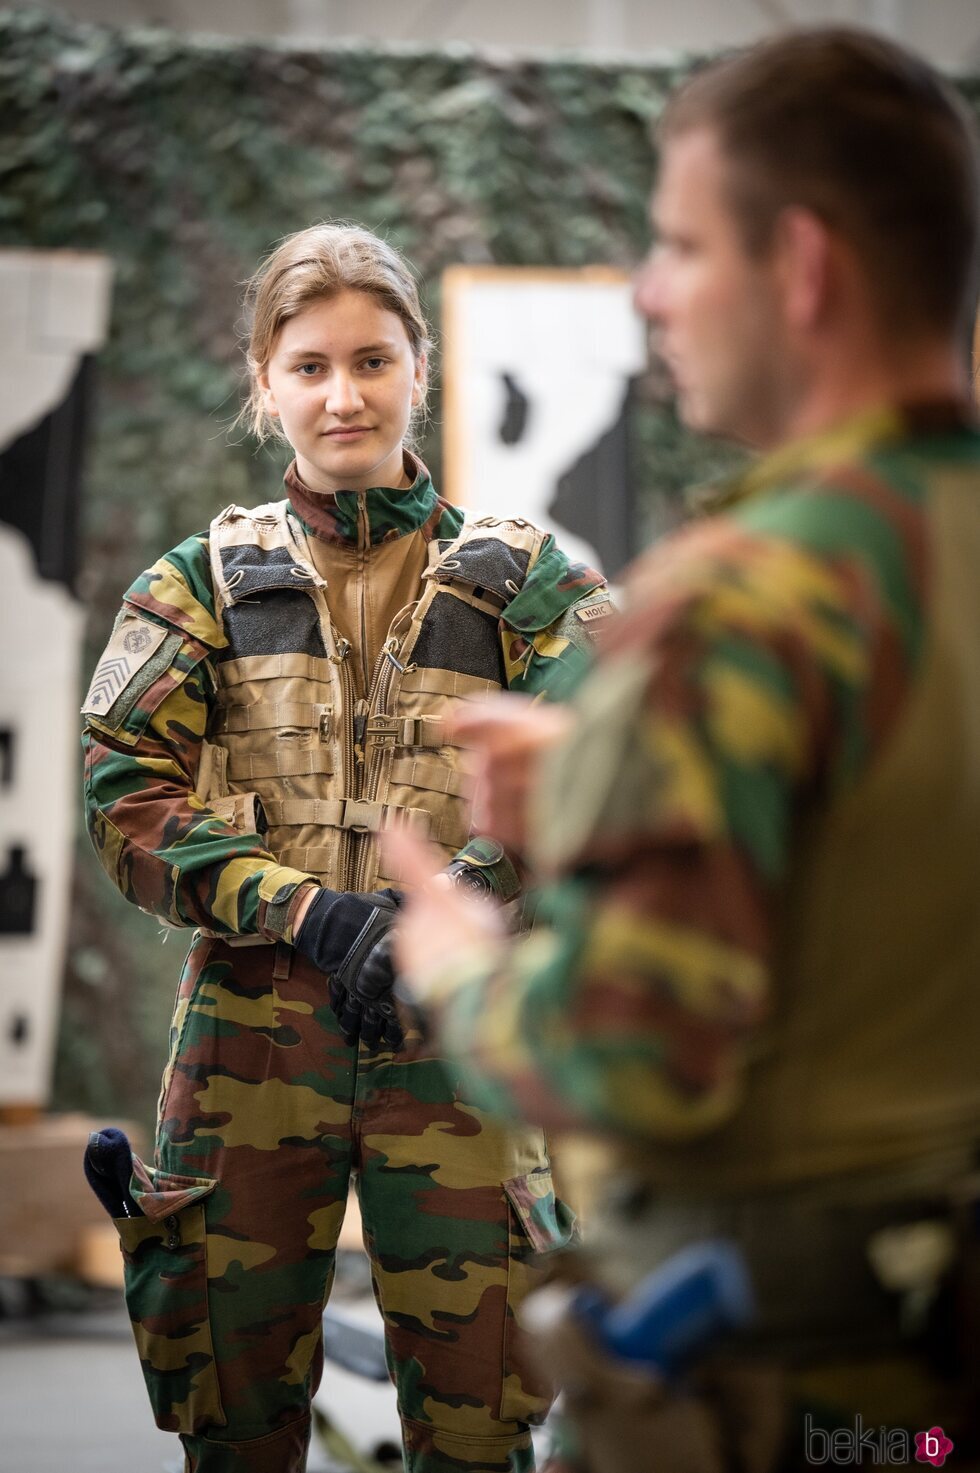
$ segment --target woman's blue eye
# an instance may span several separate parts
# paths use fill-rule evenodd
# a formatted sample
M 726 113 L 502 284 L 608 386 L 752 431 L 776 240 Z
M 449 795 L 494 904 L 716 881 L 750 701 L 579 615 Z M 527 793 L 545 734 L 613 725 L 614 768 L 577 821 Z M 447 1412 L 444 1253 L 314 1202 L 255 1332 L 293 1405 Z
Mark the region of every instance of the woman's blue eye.
M 306 363 L 304 364 L 298 365 L 297 370 L 300 375 L 310 377 L 314 373 L 319 372 L 319 365 L 311 363 Z M 307 370 L 312 370 L 312 373 L 308 373 Z
M 365 361 L 365 367 L 372 368 L 382 368 L 385 364 L 387 360 L 379 356 L 373 356 Z

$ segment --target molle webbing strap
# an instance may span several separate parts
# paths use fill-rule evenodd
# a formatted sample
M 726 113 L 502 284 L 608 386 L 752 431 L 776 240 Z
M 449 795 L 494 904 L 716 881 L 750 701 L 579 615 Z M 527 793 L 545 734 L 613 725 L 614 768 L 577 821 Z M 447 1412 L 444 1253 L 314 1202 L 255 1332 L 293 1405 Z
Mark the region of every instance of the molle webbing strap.
M 453 770 L 443 762 L 429 758 L 410 756 L 395 758 L 391 768 L 390 781 L 394 784 L 401 784 L 417 787 L 426 791 L 443 793 L 451 796 L 462 797 L 469 796 L 470 782 L 469 776 L 465 771 Z
M 325 882 L 328 886 L 332 885 L 331 877 L 336 873 L 337 863 L 337 852 L 335 848 L 321 847 L 287 847 L 278 850 L 278 856 L 282 862 L 292 868 L 300 869 L 308 874 L 327 877 Z
M 461 821 L 453 818 L 440 819 L 424 810 L 353 799 L 330 800 L 283 800 L 283 811 L 277 809 L 275 803 L 263 804 L 272 823 L 303 825 L 314 821 L 322 827 L 374 834 L 402 826 L 433 842 L 460 846 Z M 316 874 L 330 871 L 336 864 L 336 849 L 313 846 L 285 846 L 277 850 L 281 864 Z M 316 819 L 307 809 L 316 808 Z
M 213 727 L 214 733 L 235 733 L 286 728 L 317 730 L 322 738 L 328 738 L 332 729 L 332 708 L 325 704 L 285 703 L 258 703 L 252 705 L 230 707 L 216 718 Z M 371 719 L 366 726 L 366 738 L 381 741 L 391 739 L 396 746 L 411 748 L 441 748 L 444 744 L 444 723 L 440 717 L 397 717 L 379 716 Z
M 499 683 L 484 678 L 471 676 L 440 668 L 429 668 L 409 669 L 401 680 L 401 692 L 421 692 L 478 699 L 501 689 Z
M 354 829 L 355 834 L 380 834 L 384 828 L 410 828 L 425 834 L 432 829 L 432 815 L 421 809 L 403 809 L 392 803 L 371 803 L 365 798 L 340 798 L 343 808 L 343 816 L 336 828 Z
M 332 708 L 325 704 L 257 702 L 250 705 L 241 705 L 229 707 L 217 715 L 213 728 L 215 732 L 237 732 L 287 728 L 317 729 L 323 737 L 328 735 Z
M 264 805 L 271 822 L 294 824 L 314 823 L 326 827 L 376 833 L 387 828 L 406 827 L 425 834 L 431 830 L 431 816 L 421 810 L 351 798 L 313 800 L 287 799 L 278 804 L 274 801 Z
M 222 685 L 231 686 L 255 680 L 263 680 L 284 677 L 299 677 L 326 683 L 330 680 L 331 665 L 328 659 L 303 653 L 279 653 L 249 656 L 220 661 L 218 669 Z
M 312 748 L 282 749 L 267 753 L 241 753 L 236 750 L 229 755 L 228 779 L 237 782 L 280 776 L 286 777 L 316 774 L 329 774 L 334 771 L 335 755 L 332 750 L 319 747 Z
M 240 833 L 254 834 L 263 832 L 263 806 L 257 794 L 246 792 L 208 800 L 208 806 L 215 815 Z
M 227 774 L 228 752 L 223 748 L 206 740 L 202 743 L 195 791 L 197 797 L 206 802 L 213 798 L 227 793 Z
M 478 590 L 471 588 L 465 584 L 453 582 L 446 578 L 439 578 L 441 591 L 459 599 L 463 602 L 495 618 L 499 617 L 507 604 L 507 599 L 497 597 L 490 591 L 484 589 Z
M 263 801 L 263 809 L 271 827 L 310 825 L 339 828 L 343 828 L 344 800 L 332 798 L 288 798 L 284 799 L 267 799 Z

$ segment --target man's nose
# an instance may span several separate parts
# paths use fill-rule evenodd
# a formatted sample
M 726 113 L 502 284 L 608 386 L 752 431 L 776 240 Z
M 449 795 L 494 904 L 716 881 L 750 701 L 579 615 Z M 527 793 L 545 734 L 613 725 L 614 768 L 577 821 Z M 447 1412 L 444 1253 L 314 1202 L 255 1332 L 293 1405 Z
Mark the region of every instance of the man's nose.
M 655 253 L 651 253 L 635 272 L 633 284 L 633 300 L 636 310 L 650 320 L 657 321 L 662 318 L 664 309 L 663 274 L 662 266 Z
M 355 414 L 363 408 L 363 398 L 353 376 L 342 372 L 335 372 L 329 377 L 325 399 L 327 409 L 338 416 L 345 417 Z

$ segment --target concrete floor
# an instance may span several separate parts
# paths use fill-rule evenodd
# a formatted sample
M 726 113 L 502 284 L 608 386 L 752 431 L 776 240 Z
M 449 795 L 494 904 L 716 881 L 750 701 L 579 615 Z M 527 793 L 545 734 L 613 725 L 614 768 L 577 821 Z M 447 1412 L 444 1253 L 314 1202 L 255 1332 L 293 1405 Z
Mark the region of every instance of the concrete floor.
M 154 1428 L 126 1315 L 121 1308 L 68 1314 L 57 1314 L 0 1322 L 0 1468 L 5 1473 L 159 1473 L 180 1473 L 183 1462 L 176 1439 Z
M 122 1298 L 106 1292 L 85 1303 L 28 1314 L 14 1302 L 0 1320 L 0 1473 L 181 1473 L 183 1462 L 178 1439 L 154 1428 Z M 388 1383 L 371 1382 L 328 1364 L 317 1402 L 364 1455 L 399 1444 L 394 1392 Z M 344 1303 L 365 1324 L 381 1322 L 369 1294 Z M 314 1445 L 307 1473 L 341 1473 L 343 1467 Z
M 178 1438 L 158 1430 L 153 1423 L 121 1291 L 85 1290 L 72 1283 L 45 1285 L 41 1303 L 32 1303 L 22 1283 L 0 1279 L 0 1473 L 183 1473 L 183 1458 Z M 315 1404 L 361 1456 L 389 1470 L 401 1469 L 400 1433 L 394 1389 L 389 1382 L 355 1374 L 328 1358 Z M 382 1328 L 363 1253 L 340 1253 L 331 1307 L 346 1324 L 375 1335 Z M 315 1435 L 306 1473 L 351 1473 L 352 1463 L 330 1456 Z M 539 1462 L 543 1462 L 551 1442 L 548 1426 L 533 1433 Z

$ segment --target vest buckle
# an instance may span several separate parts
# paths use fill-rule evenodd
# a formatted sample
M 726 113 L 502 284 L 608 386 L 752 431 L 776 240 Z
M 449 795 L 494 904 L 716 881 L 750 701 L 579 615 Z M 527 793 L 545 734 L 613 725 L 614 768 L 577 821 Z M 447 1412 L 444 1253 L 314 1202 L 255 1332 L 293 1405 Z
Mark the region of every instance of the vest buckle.
M 345 800 L 342 827 L 357 833 L 364 833 L 376 831 L 381 827 L 381 819 L 382 805 L 368 801 L 349 798 Z
M 368 722 L 366 729 L 367 736 L 375 740 L 383 741 L 389 739 L 397 741 L 400 733 L 400 729 L 403 724 L 401 720 L 392 716 L 377 715 Z

